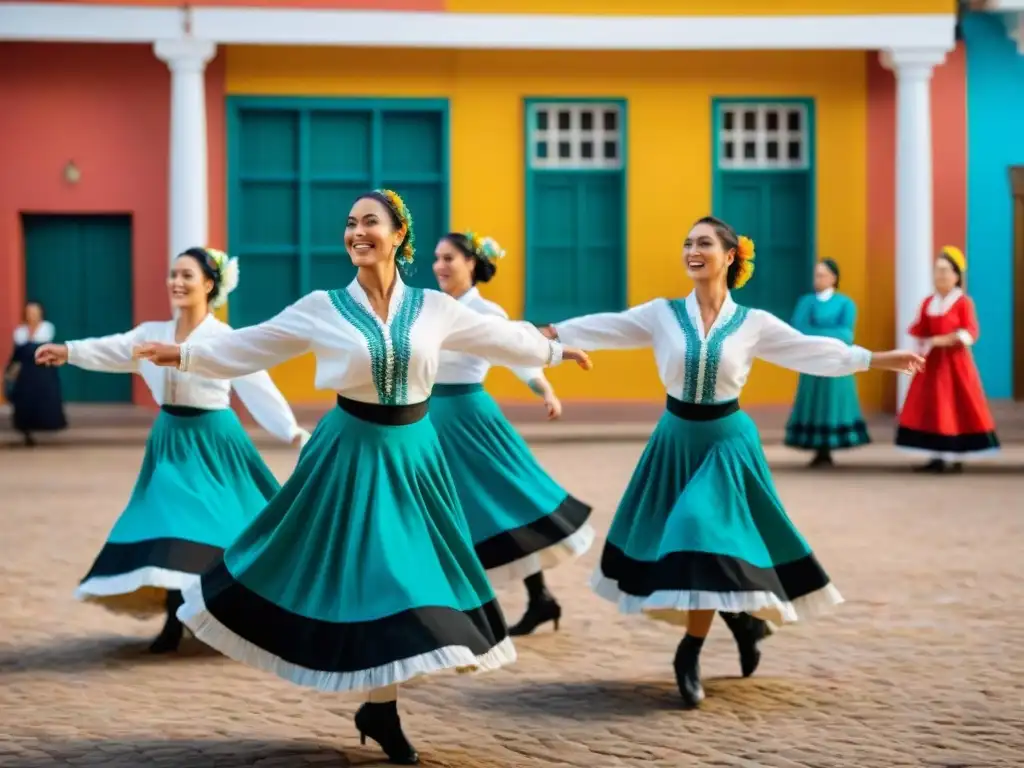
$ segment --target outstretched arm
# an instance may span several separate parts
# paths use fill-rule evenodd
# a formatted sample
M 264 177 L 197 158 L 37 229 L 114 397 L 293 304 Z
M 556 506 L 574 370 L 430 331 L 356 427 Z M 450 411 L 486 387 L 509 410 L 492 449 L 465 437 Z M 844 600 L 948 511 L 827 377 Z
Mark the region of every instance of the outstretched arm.
M 125 333 L 79 340 L 69 341 L 64 345 L 45 345 L 37 351 L 37 359 L 46 357 L 50 348 L 66 347 L 66 363 L 90 371 L 114 373 L 132 373 L 138 371 L 138 361 L 132 356 L 133 347 L 140 342 L 150 327 L 145 323 Z M 56 360 L 57 365 L 62 361 Z
M 805 335 L 769 313 L 754 309 L 759 327 L 759 335 L 754 352 L 756 356 L 774 364 L 805 374 L 826 377 L 839 377 L 865 371 L 871 368 L 908 372 L 916 371 L 925 364 L 923 358 L 913 353 L 897 350 L 874 354 L 868 350 L 833 338 Z
M 260 426 L 283 442 L 292 443 L 298 438 L 303 446 L 310 434 L 299 426 L 291 408 L 266 371 L 260 371 L 232 381 L 232 386 L 247 409 Z
M 653 343 L 655 315 L 658 299 L 622 312 L 590 314 L 551 325 L 557 339 L 565 344 L 589 351 L 604 349 L 615 350 L 636 349 L 650 347 Z
M 462 305 L 450 297 L 440 294 L 444 310 L 447 314 L 448 328 L 441 345 L 444 349 L 476 355 L 498 365 L 525 367 L 546 367 L 559 365 L 563 359 L 574 359 L 584 368 L 589 368 L 589 359 L 577 350 L 565 347 L 560 342 L 548 340 L 533 326 L 527 323 L 510 321 L 497 316 L 480 314 Z
M 209 337 L 196 342 L 187 342 L 181 345 L 143 344 L 135 349 L 136 356 L 162 366 L 177 367 L 183 371 L 217 379 L 234 379 L 267 369 L 308 351 L 311 345 L 311 330 L 315 315 L 317 293 L 304 297 L 274 317 L 260 324 Z

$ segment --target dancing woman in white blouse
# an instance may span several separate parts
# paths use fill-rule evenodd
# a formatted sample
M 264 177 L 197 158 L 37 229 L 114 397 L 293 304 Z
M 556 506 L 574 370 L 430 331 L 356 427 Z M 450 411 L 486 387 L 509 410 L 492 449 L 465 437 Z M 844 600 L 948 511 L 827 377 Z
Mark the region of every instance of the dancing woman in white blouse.
M 755 357 L 813 376 L 840 376 L 873 368 L 914 371 L 924 362 L 918 355 L 900 351 L 874 354 L 834 339 L 805 336 L 767 312 L 736 305 L 729 290 L 740 287 L 753 274 L 753 243 L 716 218 L 704 217 L 695 224 L 685 240 L 683 259 L 696 290 L 684 299 L 657 299 L 624 312 L 590 315 L 554 325 L 545 335 L 588 350 L 653 347 L 668 406 L 645 450 L 617 510 L 593 582 L 596 593 L 618 604 L 623 613 L 638 613 L 687 627 L 673 664 L 685 706 L 697 706 L 704 697 L 699 670 L 699 652 L 717 611 L 722 612 L 738 643 L 744 677 L 753 673 L 760 659 L 758 644 L 766 632 L 765 618 L 775 624 L 793 621 L 841 602 L 840 595 L 785 512 L 777 495 L 754 422 L 738 408 L 738 399 Z
M 199 583 L 188 590 L 179 616 L 199 638 L 233 658 L 296 683 L 330 691 L 369 691 L 369 700 L 354 717 L 361 737 L 376 740 L 394 763 L 414 764 L 419 756 L 403 734 L 397 710 L 398 683 L 445 669 L 492 670 L 516 659 L 499 606 L 478 559 L 436 433 L 425 415 L 442 348 L 468 353 L 507 365 L 552 366 L 569 357 L 588 367 L 587 355 L 547 340 L 534 327 L 476 313 L 442 293 L 405 286 L 396 271 L 396 259 L 408 264 L 413 258 L 413 221 L 402 199 L 390 190 L 378 190 L 358 197 L 348 215 L 344 245 L 359 274 L 345 289 L 312 292 L 264 323 L 214 338 L 179 345 L 147 344 L 137 354 L 161 364 L 218 377 L 232 377 L 263 369 L 312 350 L 317 359 L 316 386 L 338 392 L 338 405 L 320 421 L 288 482 Z
M 167 284 L 172 305 L 178 312 L 177 320 L 146 322 L 126 333 L 40 347 L 36 360 L 51 365 L 71 364 L 92 371 L 140 374 L 161 409 L 148 439 L 140 473 L 130 499 L 94 563 L 75 593 L 79 599 L 97 602 L 114 611 L 146 617 L 166 610 L 165 626 L 150 648 L 155 654 L 176 650 L 182 637 L 182 625 L 176 617 L 183 587 L 207 569 L 280 487 L 229 405 L 232 387 L 260 426 L 286 443 L 300 442 L 309 435 L 297 425 L 292 411 L 265 371 L 228 382 L 164 368 L 133 358 L 133 348 L 145 340 L 196 341 L 230 334 L 230 327 L 213 316 L 211 309 L 221 305 L 237 284 L 237 262 L 216 249 L 196 247 L 185 252 L 174 261 Z
M 593 542 L 594 532 L 587 521 L 592 508 L 573 497 L 547 474 L 482 385 L 491 364 L 481 357 L 453 351 L 442 351 L 429 412 L 438 435 L 466 516 L 475 549 L 493 584 L 524 578 L 529 600 L 524 617 L 508 630 L 511 636 L 528 635 L 544 622 L 552 622 L 557 630 L 562 608 L 546 587 L 542 571 L 587 552 Z M 434 273 L 442 290 L 472 311 L 485 315 L 507 319 L 504 309 L 482 297 L 476 285 L 490 281 L 504 252 L 493 238 L 483 238 L 473 233 L 448 233 L 435 249 Z M 543 398 L 550 418 L 558 418 L 562 407 L 541 368 L 510 367 L 517 377 Z

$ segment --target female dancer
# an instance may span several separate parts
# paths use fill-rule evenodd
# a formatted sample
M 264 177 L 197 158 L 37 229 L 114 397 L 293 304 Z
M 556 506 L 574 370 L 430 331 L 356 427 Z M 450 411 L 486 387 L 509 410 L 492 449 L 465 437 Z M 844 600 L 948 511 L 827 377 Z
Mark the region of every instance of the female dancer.
M 546 328 L 546 335 L 585 349 L 653 347 L 662 380 L 668 391 L 667 405 L 616 512 L 593 583 L 596 593 L 615 602 L 623 613 L 647 613 L 650 617 L 685 626 L 687 631 L 675 654 L 674 669 L 685 706 L 697 706 L 704 697 L 699 671 L 699 653 L 716 611 L 743 612 L 780 624 L 841 602 L 841 597 L 788 517 L 777 495 L 754 422 L 738 408 L 737 400 L 755 356 L 812 375 L 837 376 L 873 368 L 911 371 L 922 363 L 917 355 L 901 351 L 874 354 L 834 339 L 803 335 L 769 313 L 736 305 L 729 290 L 743 285 L 753 272 L 753 243 L 716 218 L 706 216 L 695 223 L 684 243 L 684 263 L 696 289 L 685 299 L 657 299 L 624 312 L 589 315 Z M 727 619 L 739 646 L 744 675 L 752 674 L 759 661 L 758 642 L 764 632 L 764 624 L 744 615 Z
M 832 451 L 868 444 L 870 440 L 860 407 L 854 377 L 824 377 L 801 374 L 795 401 L 786 429 L 785 444 L 791 447 L 814 451 L 815 455 L 810 464 L 812 468 L 833 466 Z M 853 344 L 856 306 L 847 296 L 837 293 L 839 282 L 839 267 L 833 259 L 823 259 L 814 267 L 814 293 L 801 297 L 795 309 L 792 324 L 795 329 L 805 334 L 835 338 L 847 344 Z
M 917 470 L 931 473 L 960 472 L 964 458 L 996 452 L 1000 449 L 994 423 L 970 348 L 979 337 L 979 327 L 973 302 L 961 288 L 966 269 L 966 259 L 959 249 L 947 245 L 936 258 L 933 274 L 935 293 L 924 300 L 917 319 L 908 332 L 919 341 L 927 362 L 925 370 L 913 379 L 899 417 L 896 445 L 906 449 L 927 453 L 932 459 Z
M 35 351 L 43 344 L 52 342 L 55 336 L 55 329 L 52 323 L 45 320 L 42 304 L 30 300 L 25 306 L 23 316 L 24 323 L 16 328 L 13 335 L 14 347 L 11 359 L 5 371 L 5 396 L 12 406 L 14 429 L 22 434 L 25 446 L 35 446 L 33 433 L 59 431 L 67 427 L 58 372 L 35 364 Z
M 299 684 L 332 691 L 369 690 L 369 700 L 354 717 L 360 737 L 376 740 L 394 764 L 415 764 L 419 756 L 403 734 L 397 710 L 398 684 L 415 676 L 446 670 L 493 670 L 516 659 L 502 614 L 478 559 L 436 433 L 425 415 L 441 348 L 475 354 L 509 366 L 557 365 L 565 357 L 589 366 L 587 355 L 547 340 L 532 326 L 478 314 L 440 292 L 406 286 L 396 272 L 396 255 L 405 263 L 413 261 L 413 220 L 401 197 L 387 189 L 361 194 L 350 210 L 343 239 L 358 276 L 344 289 L 311 292 L 267 322 L 216 338 L 176 345 L 144 344 L 136 353 L 158 364 L 227 378 L 259 370 L 311 350 L 317 355 L 317 387 L 338 391 L 338 406 L 321 419 L 291 478 L 202 580 L 187 590 L 179 616 L 197 636 L 226 655 Z
M 133 358 L 133 347 L 147 339 L 163 339 L 167 342 L 216 338 L 231 330 L 210 312 L 222 304 L 238 282 L 238 262 L 215 249 L 194 247 L 184 252 L 173 263 L 167 283 L 171 302 L 178 315 L 176 320 L 147 322 L 124 334 L 46 345 L 37 351 L 37 361 L 50 365 L 71 364 L 91 371 L 139 373 L 161 409 L 147 441 L 143 463 L 128 505 L 116 522 L 94 564 L 75 592 L 78 599 L 96 602 L 113 611 L 145 617 L 166 611 L 166 625 L 150 647 L 155 654 L 176 651 L 182 637 L 182 626 L 176 615 L 184 586 L 206 570 L 280 487 L 229 405 L 232 387 L 260 425 L 284 442 L 301 442 L 309 435 L 297 425 L 293 413 L 265 371 L 227 382 L 165 369 Z
M 508 630 L 511 636 L 527 635 L 549 620 L 557 631 L 561 607 L 545 586 L 543 570 L 587 552 L 595 536 L 587 520 L 592 509 L 567 493 L 543 470 L 482 385 L 491 363 L 481 357 L 457 352 L 442 351 L 429 414 L 437 433 L 467 519 L 476 551 L 493 584 L 525 577 L 529 603 L 522 620 Z M 507 319 L 504 309 L 483 298 L 475 285 L 488 282 L 496 273 L 496 261 L 505 255 L 496 241 L 469 233 L 449 233 L 442 238 L 435 250 L 434 273 L 442 290 L 476 313 Z M 540 368 L 511 368 L 513 372 L 544 400 L 550 418 L 558 418 L 562 406 Z

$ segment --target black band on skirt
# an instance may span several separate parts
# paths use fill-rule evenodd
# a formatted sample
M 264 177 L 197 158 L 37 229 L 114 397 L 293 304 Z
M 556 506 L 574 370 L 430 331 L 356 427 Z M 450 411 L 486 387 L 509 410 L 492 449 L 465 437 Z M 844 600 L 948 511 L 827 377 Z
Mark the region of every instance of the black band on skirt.
M 966 453 L 979 452 L 999 448 L 1000 444 L 995 432 L 970 433 L 955 435 L 945 435 L 915 430 L 900 426 L 897 430 L 895 445 L 906 448 L 912 448 L 940 453 Z
M 206 409 L 189 406 L 168 404 L 161 405 L 161 410 L 173 416 L 184 417 L 194 417 L 213 412 L 211 409 Z
M 488 570 L 500 567 L 559 543 L 583 527 L 591 513 L 591 507 L 568 494 L 554 512 L 519 528 L 503 532 L 476 544 L 475 550 L 482 565 Z
M 214 564 L 223 553 L 222 548 L 181 539 L 167 537 L 128 543 L 106 542 L 83 581 L 96 577 L 107 577 L 123 575 L 145 567 L 155 567 L 177 572 L 198 575 Z
M 347 413 L 360 420 L 386 426 L 399 426 L 412 424 L 421 420 L 427 415 L 429 400 L 409 405 L 386 405 L 357 401 L 338 395 L 337 400 L 338 406 Z
M 273 603 L 236 581 L 222 560 L 202 576 L 202 591 L 207 610 L 225 627 L 256 646 L 288 662 L 318 671 L 340 673 L 363 671 L 451 646 L 463 646 L 477 656 L 486 654 L 507 637 L 505 624 L 496 599 L 474 610 L 462 611 L 447 607 L 429 606 L 411 609 L 373 620 L 338 623 L 300 616 Z
M 782 600 L 794 600 L 824 588 L 831 582 L 812 553 L 793 562 L 776 565 L 770 568 L 757 567 L 736 557 L 703 552 L 675 552 L 667 554 L 657 561 L 642 561 L 631 558 L 616 546 L 606 543 L 601 560 L 600 571 L 606 578 L 616 581 L 620 590 L 629 595 L 646 598 L 659 591 L 684 591 L 720 593 L 769 591 Z
M 434 384 L 432 391 L 432 396 L 443 397 L 451 397 L 475 393 L 483 390 L 483 383 L 456 383 L 454 384 Z
M 669 395 L 666 400 L 666 408 L 669 413 L 681 419 L 691 421 L 711 421 L 723 418 L 740 410 L 738 400 L 733 400 L 720 403 L 706 404 L 689 403 L 677 399 Z

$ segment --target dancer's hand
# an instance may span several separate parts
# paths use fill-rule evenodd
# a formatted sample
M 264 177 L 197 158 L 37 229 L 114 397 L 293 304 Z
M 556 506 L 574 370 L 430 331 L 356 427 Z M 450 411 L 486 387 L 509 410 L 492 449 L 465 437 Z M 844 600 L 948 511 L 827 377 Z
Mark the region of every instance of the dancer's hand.
M 919 372 L 924 368 L 925 358 L 916 353 L 903 350 L 892 350 L 892 351 L 873 353 L 870 366 L 873 369 L 894 371 L 899 373 L 912 374 Z
M 62 344 L 46 343 L 37 348 L 35 354 L 35 361 L 37 365 L 52 367 L 60 366 L 68 363 L 68 350 L 67 346 Z
M 544 397 L 544 404 L 546 408 L 549 420 L 555 420 L 561 417 L 562 411 L 562 406 L 558 397 L 552 392 Z
M 180 364 L 180 347 L 177 345 L 152 342 L 147 342 L 137 346 L 133 350 L 133 358 L 140 360 L 147 360 L 158 366 L 177 368 Z
M 563 361 L 568 360 L 573 360 L 584 370 L 591 370 L 593 366 L 588 354 L 582 350 L 570 347 L 563 347 L 562 352 Z
M 536 326 L 539 332 L 543 335 L 550 340 L 557 340 L 558 338 L 557 333 L 552 325 L 548 325 Z

